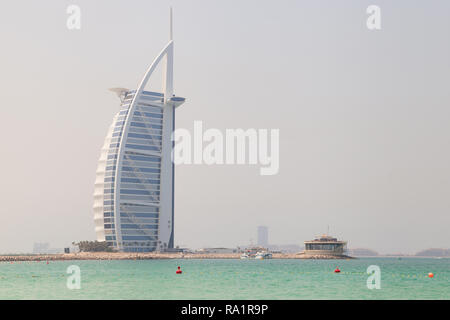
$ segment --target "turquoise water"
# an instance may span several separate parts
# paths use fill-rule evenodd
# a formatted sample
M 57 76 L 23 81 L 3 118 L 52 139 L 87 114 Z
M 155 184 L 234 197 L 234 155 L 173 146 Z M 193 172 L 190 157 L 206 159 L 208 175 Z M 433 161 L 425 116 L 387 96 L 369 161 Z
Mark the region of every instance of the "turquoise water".
M 132 261 L 55 261 L 48 264 L 42 262 L 0 263 L 0 299 L 450 299 L 450 259 L 388 258 L 370 258 L 351 260 L 232 260 L 154 260 Z M 65 271 L 69 265 L 79 265 L 81 272 L 81 290 L 69 290 L 66 285 L 69 275 Z M 381 289 L 369 290 L 366 285 L 368 276 L 366 270 L 369 265 L 378 265 L 381 270 Z M 182 267 L 183 275 L 174 274 L 178 265 Z M 336 275 L 333 271 L 338 265 L 342 272 Z M 431 279 L 427 276 L 430 271 L 436 276 Z

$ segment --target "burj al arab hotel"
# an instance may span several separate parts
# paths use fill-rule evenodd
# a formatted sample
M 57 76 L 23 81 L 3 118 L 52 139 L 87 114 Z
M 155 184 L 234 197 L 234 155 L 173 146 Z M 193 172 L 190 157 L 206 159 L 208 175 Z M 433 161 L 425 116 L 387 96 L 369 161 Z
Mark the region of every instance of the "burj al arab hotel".
M 96 172 L 94 199 L 94 218 L 97 241 L 105 241 L 116 250 L 128 252 L 146 252 L 174 248 L 174 165 L 171 159 L 173 144 L 171 137 L 175 122 L 175 109 L 186 100 L 173 94 L 173 61 L 174 43 L 172 37 L 172 10 L 170 16 L 170 38 L 167 44 L 149 67 L 136 90 L 131 90 L 120 88 L 113 89 L 121 98 L 121 108 L 115 116 L 106 136 Z M 144 90 L 155 69 L 161 63 L 163 62 L 162 93 Z

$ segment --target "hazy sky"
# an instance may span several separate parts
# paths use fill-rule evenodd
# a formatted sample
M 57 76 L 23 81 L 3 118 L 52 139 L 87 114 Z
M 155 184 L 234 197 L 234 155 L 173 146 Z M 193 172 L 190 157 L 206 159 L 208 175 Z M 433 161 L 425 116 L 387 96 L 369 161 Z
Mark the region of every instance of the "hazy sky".
M 367 247 L 383 252 L 413 252 L 430 247 L 450 247 L 450 1 L 259 1 L 80 1 L 5 1 L 0 12 L 1 163 L 0 252 L 30 252 L 34 242 L 50 242 L 53 247 L 62 247 L 75 241 L 95 238 L 92 208 L 95 173 L 102 144 L 113 116 L 119 110 L 119 100 L 107 88 L 118 87 L 136 88 L 148 66 L 168 40 L 168 7 L 173 5 L 175 49 L 175 93 L 188 99 L 177 111 L 177 127 L 192 129 L 194 120 L 203 120 L 205 128 L 280 128 L 280 170 L 277 176 L 259 176 L 259 166 L 236 166 L 181 165 L 176 167 L 175 244 L 189 247 L 242 245 L 256 240 L 256 226 L 269 225 L 269 242 L 275 244 L 298 244 L 330 229 L 330 233 L 349 241 L 349 247 Z M 381 30 L 371 31 L 366 28 L 367 8 L 371 3 L 381 7 Z M 68 30 L 66 9 L 71 3 L 81 7 L 81 30 Z

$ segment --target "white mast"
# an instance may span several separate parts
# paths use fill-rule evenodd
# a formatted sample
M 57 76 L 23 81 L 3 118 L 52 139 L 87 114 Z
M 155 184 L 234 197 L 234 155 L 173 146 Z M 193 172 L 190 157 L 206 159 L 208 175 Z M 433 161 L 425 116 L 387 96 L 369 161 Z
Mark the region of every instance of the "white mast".
M 173 40 L 173 22 L 172 11 L 172 7 L 170 7 L 170 29 L 169 40 Z

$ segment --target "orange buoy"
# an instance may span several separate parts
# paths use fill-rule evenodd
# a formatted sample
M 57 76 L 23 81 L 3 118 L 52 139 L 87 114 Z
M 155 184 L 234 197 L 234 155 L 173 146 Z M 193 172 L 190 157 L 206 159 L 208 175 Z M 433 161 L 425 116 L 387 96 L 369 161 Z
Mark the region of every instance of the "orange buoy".
M 428 277 L 431 278 L 435 277 L 434 276 L 434 274 L 430 272 L 429 274 L 428 272 Z
M 341 272 L 339 268 L 337 266 L 336 269 L 333 271 L 336 273 L 340 273 Z
M 181 274 L 182 272 L 181 268 L 180 267 L 179 265 L 178 268 L 176 272 L 176 274 Z

